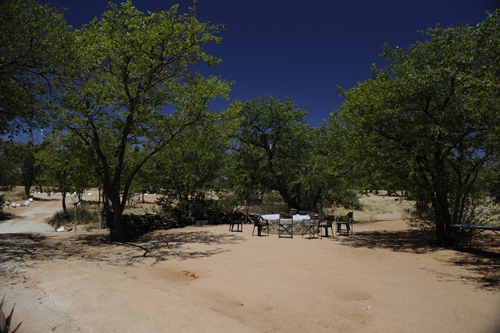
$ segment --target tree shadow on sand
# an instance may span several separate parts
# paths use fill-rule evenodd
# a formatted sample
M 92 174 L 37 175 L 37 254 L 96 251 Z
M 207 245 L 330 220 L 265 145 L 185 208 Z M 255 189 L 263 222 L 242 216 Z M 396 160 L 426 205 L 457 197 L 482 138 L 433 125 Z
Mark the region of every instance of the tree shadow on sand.
M 10 220 L 14 218 L 14 215 L 10 213 L 6 212 L 0 210 L 0 221 L 6 221 Z
M 443 261 L 444 264 L 449 264 L 463 267 L 471 272 L 471 275 L 458 276 L 460 280 L 473 283 L 481 289 L 490 290 L 500 290 L 500 236 L 482 234 L 475 237 L 471 249 L 459 246 L 453 249 L 457 255 Z M 409 252 L 419 254 L 445 249 L 444 248 L 430 245 L 428 241 L 422 238 L 418 231 L 410 230 L 405 231 L 385 231 L 359 232 L 351 236 L 342 237 L 342 245 L 358 248 L 383 249 L 387 249 L 399 252 Z
M 429 246 L 428 242 L 420 237 L 418 233 L 412 230 L 405 230 L 403 231 L 383 231 L 357 232 L 351 236 L 340 236 L 343 245 L 360 248 L 368 248 L 373 249 L 375 248 L 388 249 L 399 252 L 405 252 L 424 253 L 438 250 L 438 248 Z
M 181 260 L 203 258 L 230 251 L 220 246 L 231 244 L 237 244 L 243 241 L 243 237 L 226 234 L 213 234 L 207 231 L 199 231 L 195 232 L 182 232 L 170 233 L 160 232 L 144 236 L 135 242 L 123 243 L 110 242 L 108 234 L 78 234 L 76 245 L 73 237 L 66 237 L 48 236 L 41 234 L 0 234 L 0 268 L 11 267 L 31 267 L 34 263 L 42 261 L 67 260 L 72 259 L 101 262 L 117 266 L 132 266 L 141 262 L 147 262 L 152 264 L 173 259 Z M 190 245 L 202 245 L 207 248 L 203 250 L 191 250 Z
M 461 279 L 477 283 L 480 285 L 479 289 L 490 290 L 500 290 L 500 253 L 497 246 L 494 252 L 490 250 L 466 248 L 457 250 L 458 256 L 449 260 L 452 264 L 464 267 L 475 275 L 473 276 L 461 276 Z
M 34 197 L 33 200 L 36 201 L 48 202 L 53 201 L 58 201 L 61 199 L 55 198 L 46 198 Z

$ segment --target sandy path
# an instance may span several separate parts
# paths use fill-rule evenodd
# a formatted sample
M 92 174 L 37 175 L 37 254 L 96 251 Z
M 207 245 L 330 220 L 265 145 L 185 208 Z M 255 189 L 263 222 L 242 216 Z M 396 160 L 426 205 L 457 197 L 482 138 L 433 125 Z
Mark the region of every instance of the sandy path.
M 312 332 L 500 332 L 500 241 L 492 237 L 487 239 L 495 246 L 471 251 L 433 250 L 420 246 L 405 229 L 404 221 L 395 220 L 355 225 L 355 236 L 311 240 L 296 236 L 292 239 L 279 239 L 277 235 L 262 237 L 252 236 L 252 226 L 246 224 L 242 233 L 229 233 L 226 226 L 191 227 L 155 233 L 135 244 L 113 244 L 105 241 L 105 232 L 81 233 L 75 246 L 73 235 L 57 233 L 39 235 L 13 234 L 0 236 L 0 267 L 2 292 L 7 294 L 7 310 L 16 301 L 15 322 L 24 321 L 21 332 Z
M 13 215 L 13 218 L 8 220 L 0 221 L 0 234 L 11 233 L 42 233 L 53 232 L 54 228 L 47 224 L 46 220 L 52 216 L 56 212 L 62 210 L 61 200 L 61 196 L 53 196 L 49 197 L 46 195 L 40 194 L 35 196 L 35 200 L 31 202 L 29 207 L 9 208 L 4 208 L 3 212 Z M 67 197 L 66 203 L 69 210 L 77 200 L 72 197 Z

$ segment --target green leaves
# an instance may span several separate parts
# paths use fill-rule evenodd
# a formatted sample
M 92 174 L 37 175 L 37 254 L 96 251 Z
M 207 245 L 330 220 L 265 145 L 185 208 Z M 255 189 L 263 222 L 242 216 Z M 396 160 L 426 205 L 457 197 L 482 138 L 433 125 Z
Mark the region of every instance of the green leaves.
M 235 181 L 239 187 L 249 190 L 273 190 L 278 191 L 286 203 L 291 207 L 306 210 L 316 210 L 318 204 L 328 188 L 336 187 L 339 178 L 345 175 L 342 167 L 344 150 L 343 141 L 336 128 L 330 127 L 325 124 L 317 128 L 311 128 L 303 121 L 308 112 L 299 109 L 289 100 L 282 102 L 271 96 L 266 96 L 242 103 L 236 102 L 232 105 L 239 108 L 239 116 L 242 120 L 239 128 L 235 134 Z
M 500 90 L 491 88 L 490 80 L 499 80 L 491 73 L 498 73 L 496 58 L 498 54 L 488 53 L 480 46 L 488 36 L 499 36 L 492 22 L 498 23 L 498 14 L 492 15 L 475 30 L 469 26 L 430 29 L 425 33 L 430 39 L 424 42 L 418 42 L 406 48 L 384 48 L 383 58 L 389 62 L 388 67 L 380 70 L 372 65 L 372 79 L 358 84 L 352 90 L 340 92 L 346 97 L 346 102 L 331 118 L 343 120 L 348 130 L 346 136 L 352 145 L 357 164 L 367 167 L 389 183 L 396 184 L 402 189 L 409 189 L 426 199 L 433 207 L 439 242 L 448 243 L 450 239 L 449 224 L 462 222 L 464 206 L 472 192 L 479 171 L 493 159 L 498 158 L 497 137 Z
M 168 10 L 143 13 L 137 10 L 130 0 L 119 5 L 110 4 L 109 9 L 99 18 L 68 35 L 70 41 L 65 49 L 66 59 L 60 63 L 64 71 L 52 83 L 53 98 L 47 110 L 50 114 L 58 130 L 70 131 L 91 153 L 92 161 L 101 180 L 105 196 L 111 200 L 114 221 L 110 224 L 113 236 L 120 240 L 125 238 L 121 217 L 133 179 L 150 158 L 165 148 L 175 147 L 176 141 L 187 130 L 203 122 L 218 122 L 217 113 L 207 106 L 210 101 L 219 97 L 227 98 L 232 85 L 218 77 L 204 77 L 191 71 L 191 66 L 201 61 L 210 66 L 220 63 L 220 59 L 203 52 L 204 43 L 221 40 L 216 35 L 218 27 L 196 19 L 194 8 L 187 14 L 177 15 L 177 5 Z M 161 111 L 166 107 L 172 107 L 173 111 Z
M 25 130 L 25 125 L 33 126 L 46 124 L 47 120 L 43 111 L 43 105 L 45 95 L 51 92 L 49 84 L 54 74 L 60 73 L 61 62 L 64 58 L 63 50 L 67 40 L 68 30 L 63 15 L 56 12 L 47 5 L 40 5 L 34 0 L 22 0 L 17 1 L 1 1 L 0 6 L 0 123 L 0 134 L 8 133 L 13 134 L 21 130 Z

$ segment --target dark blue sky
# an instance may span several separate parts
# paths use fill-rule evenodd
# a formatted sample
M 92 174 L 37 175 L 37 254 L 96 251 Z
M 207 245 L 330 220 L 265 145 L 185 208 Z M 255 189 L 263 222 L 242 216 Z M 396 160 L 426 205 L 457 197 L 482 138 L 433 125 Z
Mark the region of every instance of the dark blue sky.
M 355 83 L 369 78 L 371 64 L 386 65 L 379 59 L 385 42 L 391 47 L 403 47 L 425 38 L 417 32 L 439 24 L 443 27 L 457 26 L 461 23 L 475 25 L 485 19 L 487 10 L 491 12 L 500 5 L 500 0 L 428 0 L 412 1 L 390 0 L 359 0 L 343 1 L 327 0 L 289 1 L 267 0 L 199 0 L 197 5 L 197 16 L 216 24 L 221 23 L 227 25 L 227 31 L 222 34 L 223 40 L 221 45 L 212 44 L 206 47 L 206 51 L 224 60 L 222 65 L 203 72 L 218 75 L 229 81 L 235 81 L 235 86 L 230 96 L 231 100 L 250 100 L 268 93 L 283 100 L 288 96 L 300 108 L 309 112 L 308 123 L 316 126 L 329 117 L 330 113 L 342 104 L 342 98 L 337 95 L 336 84 L 351 89 Z M 66 7 L 70 10 L 65 14 L 68 22 L 76 28 L 96 17 L 100 17 L 107 7 L 108 0 L 38 0 L 42 3 L 48 3 L 57 8 Z M 134 5 L 141 11 L 170 8 L 175 2 L 180 4 L 179 12 L 183 13 L 193 4 L 193 0 L 135 0 Z M 211 105 L 218 110 L 225 109 L 229 102 L 221 101 Z

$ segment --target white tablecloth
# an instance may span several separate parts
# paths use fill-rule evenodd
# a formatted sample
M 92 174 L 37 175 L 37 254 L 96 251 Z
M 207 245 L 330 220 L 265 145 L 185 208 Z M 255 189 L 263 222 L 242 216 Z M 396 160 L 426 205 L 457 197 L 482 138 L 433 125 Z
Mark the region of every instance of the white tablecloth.
M 275 220 L 279 219 L 279 214 L 269 214 L 267 215 L 262 215 L 263 218 L 269 220 Z M 308 216 L 310 215 L 302 215 L 297 214 L 293 215 L 293 220 L 302 220 L 311 218 Z

